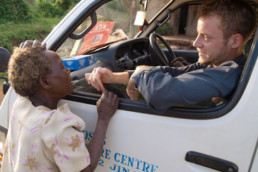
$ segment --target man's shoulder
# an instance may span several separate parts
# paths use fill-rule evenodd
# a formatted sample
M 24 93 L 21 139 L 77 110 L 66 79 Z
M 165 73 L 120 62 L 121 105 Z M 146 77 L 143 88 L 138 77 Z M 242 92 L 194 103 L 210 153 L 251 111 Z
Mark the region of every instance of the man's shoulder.
M 233 60 L 222 63 L 220 66 L 226 66 L 234 68 L 241 68 L 241 70 L 244 66 L 246 61 L 246 56 L 244 55 L 242 55 L 238 57 Z

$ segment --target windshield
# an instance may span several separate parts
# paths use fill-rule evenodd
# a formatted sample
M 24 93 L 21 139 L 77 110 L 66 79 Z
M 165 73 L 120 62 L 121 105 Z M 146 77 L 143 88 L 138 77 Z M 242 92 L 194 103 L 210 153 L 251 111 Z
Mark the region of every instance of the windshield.
M 167 4 L 168 0 L 155 1 L 151 1 L 143 0 L 142 1 L 136 0 L 113 0 L 103 5 L 96 10 L 97 20 L 96 24 L 83 38 L 79 40 L 75 40 L 68 38 L 62 46 L 58 49 L 57 53 L 64 59 L 74 56 L 85 54 L 93 50 L 118 41 L 134 38 L 139 31 L 141 27 L 139 25 L 145 24 L 149 21 Z M 87 18 L 75 31 L 74 33 L 80 33 L 91 24 L 91 19 Z

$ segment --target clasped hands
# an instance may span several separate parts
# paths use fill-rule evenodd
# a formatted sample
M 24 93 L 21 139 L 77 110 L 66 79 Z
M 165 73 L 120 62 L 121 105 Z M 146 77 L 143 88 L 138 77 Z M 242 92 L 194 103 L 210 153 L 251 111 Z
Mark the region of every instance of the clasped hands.
M 137 67 L 131 77 L 129 79 L 129 73 L 125 71 L 126 72 L 115 72 L 113 73 L 110 69 L 99 67 L 93 69 L 92 73 L 86 73 L 85 76 L 86 79 L 89 85 L 90 83 L 96 90 L 100 91 L 104 91 L 105 89 L 105 87 L 103 85 L 103 83 L 112 83 L 123 84 L 127 85 L 126 91 L 128 95 L 131 100 L 137 100 L 139 95 L 139 90 L 135 87 L 136 83 L 136 81 L 132 78 L 137 75 L 143 71 L 152 69 L 152 67 L 143 65 Z

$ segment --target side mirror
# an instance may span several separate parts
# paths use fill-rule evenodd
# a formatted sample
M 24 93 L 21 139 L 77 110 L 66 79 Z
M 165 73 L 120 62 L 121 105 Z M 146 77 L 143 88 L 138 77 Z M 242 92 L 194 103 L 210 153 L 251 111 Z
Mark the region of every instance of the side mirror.
M 8 66 L 8 62 L 10 58 L 11 55 L 9 51 L 6 49 L 2 47 L 0 47 L 0 72 L 6 72 Z M 10 86 L 10 82 L 9 84 L 8 81 L 7 77 L 1 76 L 0 75 L 0 79 L 4 79 L 6 81 L 3 84 L 3 93 L 6 94 Z
M 8 62 L 10 58 L 11 55 L 9 51 L 6 49 L 2 47 L 0 47 L 0 72 L 6 72 L 8 64 Z
M 4 79 L 6 81 L 4 82 L 3 83 L 3 94 L 6 94 L 10 86 L 10 82 L 9 84 L 7 77 L 1 76 L 0 75 L 0 79 Z

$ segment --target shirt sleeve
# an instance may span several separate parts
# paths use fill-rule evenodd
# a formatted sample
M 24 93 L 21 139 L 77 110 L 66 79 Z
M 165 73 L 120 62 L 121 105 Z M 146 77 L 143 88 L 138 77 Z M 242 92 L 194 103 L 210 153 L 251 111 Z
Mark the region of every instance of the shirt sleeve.
M 84 139 L 84 135 L 82 131 L 85 125 L 83 121 L 78 117 L 72 114 L 69 109 L 64 109 L 62 110 L 57 110 L 54 112 L 49 120 L 47 120 L 42 134 L 42 140 L 44 141 L 46 149 L 45 148 L 45 153 L 52 162 L 55 163 L 62 172 L 71 172 L 80 171 L 85 168 L 90 164 L 90 158 L 89 153 L 85 145 Z
M 185 73 L 200 69 L 210 68 L 210 66 L 199 64 L 201 63 L 195 63 L 193 64 L 181 67 L 175 67 L 163 66 L 159 68 L 164 72 L 162 73 L 168 73 L 172 76 L 175 77 Z
M 235 86 L 237 82 L 242 70 L 239 68 L 237 63 L 231 61 L 226 63 L 225 63 L 218 67 L 214 68 L 208 68 L 193 70 L 186 67 L 176 71 L 172 68 L 165 67 L 167 68 L 158 67 L 150 71 L 144 71 L 135 76 L 136 85 L 142 95 L 145 99 L 149 107 L 154 111 L 158 113 L 164 113 L 169 107 L 177 105 L 186 104 L 196 104 L 204 100 L 214 97 L 218 97 L 225 96 L 231 92 Z

